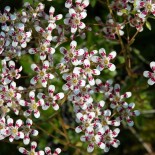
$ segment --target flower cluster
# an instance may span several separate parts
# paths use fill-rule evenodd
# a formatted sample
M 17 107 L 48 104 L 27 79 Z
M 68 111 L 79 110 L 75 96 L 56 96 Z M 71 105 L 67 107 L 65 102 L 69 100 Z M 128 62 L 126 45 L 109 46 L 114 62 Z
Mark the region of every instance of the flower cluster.
M 55 117 L 65 103 L 70 101 L 75 116 L 75 120 L 78 125 L 75 129 L 75 133 L 81 133 L 80 141 L 88 143 L 87 151 L 92 152 L 96 146 L 108 153 L 111 146 L 116 148 L 121 144 L 117 137 L 120 131 L 119 127 L 123 121 L 129 126 L 135 125 L 131 117 L 137 116 L 141 113 L 137 110 L 133 110 L 135 106 L 134 102 L 128 103 L 128 98 L 132 96 L 131 92 L 122 93 L 121 86 L 117 82 L 115 85 L 111 79 L 107 80 L 103 77 L 106 72 L 114 72 L 116 69 L 115 63 L 118 53 L 114 50 L 109 51 L 106 47 L 97 49 L 88 48 L 86 43 L 78 45 L 79 40 L 75 38 L 80 36 L 83 40 L 86 31 L 88 31 L 88 25 L 83 20 L 87 15 L 86 9 L 90 2 L 89 0 L 75 0 L 75 4 L 72 0 L 66 0 L 64 5 L 68 12 L 64 18 L 62 14 L 54 15 L 56 11 L 52 5 L 49 9 L 49 12 L 45 11 L 45 4 L 38 2 L 34 2 L 38 5 L 33 6 L 28 2 L 24 3 L 22 11 L 10 13 L 10 7 L 5 7 L 3 13 L 0 12 L 0 56 L 2 57 L 1 64 L 2 68 L 0 72 L 1 81 L 0 84 L 0 141 L 8 137 L 10 142 L 21 139 L 26 146 L 31 142 L 31 147 L 30 152 L 23 147 L 18 148 L 22 154 L 33 155 L 37 154 L 44 155 L 57 155 L 61 153 L 61 148 L 56 148 L 53 154 L 50 147 L 45 147 L 44 151 L 35 151 L 37 143 L 31 140 L 31 136 L 36 136 L 40 133 L 34 127 L 35 122 L 45 114 L 41 109 L 50 111 L 50 105 L 53 111 L 57 111 Z M 105 24 L 101 21 L 100 17 L 96 17 L 96 21 L 98 22 L 105 37 L 109 39 L 118 39 L 121 44 L 121 38 L 124 34 L 126 24 L 140 32 L 143 30 L 143 26 L 147 19 L 151 14 L 155 15 L 155 4 L 150 0 L 137 1 L 129 0 L 115 0 L 110 3 L 108 7 L 114 11 L 108 15 Z M 153 85 L 155 82 L 155 74 L 146 70 L 143 75 L 149 78 L 148 84 Z M 119 16 L 124 18 L 122 24 L 115 20 L 114 16 Z M 151 69 L 155 72 L 155 62 L 150 62 Z M 15 122 L 12 116 L 15 113 L 17 119 Z M 62 85 L 56 86 L 57 79 Z M 96 99 L 96 95 L 102 95 L 100 99 Z M 64 42 L 70 43 L 66 47 Z M 23 121 L 24 117 L 27 121 Z M 57 23 L 60 19 L 60 24 Z

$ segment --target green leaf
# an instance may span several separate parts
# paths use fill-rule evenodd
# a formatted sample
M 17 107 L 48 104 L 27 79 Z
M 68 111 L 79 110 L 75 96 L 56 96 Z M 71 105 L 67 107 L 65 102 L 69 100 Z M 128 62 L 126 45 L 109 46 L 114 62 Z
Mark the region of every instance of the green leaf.
M 150 22 L 146 21 L 146 26 L 151 32 L 151 26 Z
M 33 72 L 31 68 L 31 64 L 33 63 L 32 58 L 28 55 L 24 55 L 22 58 L 21 56 L 20 63 L 23 67 L 23 72 L 27 74 L 28 75 L 33 75 Z
M 95 7 L 96 3 L 96 0 L 91 0 L 90 3 L 92 7 Z

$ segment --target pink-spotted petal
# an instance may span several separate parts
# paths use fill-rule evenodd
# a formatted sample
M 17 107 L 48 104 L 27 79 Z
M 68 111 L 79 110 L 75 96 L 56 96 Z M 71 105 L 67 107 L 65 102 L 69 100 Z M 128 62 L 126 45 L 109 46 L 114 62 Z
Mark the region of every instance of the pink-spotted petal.
M 30 138 L 27 136 L 25 136 L 23 140 L 23 142 L 26 146 L 27 145 L 30 143 Z
M 60 148 L 56 148 L 53 154 L 53 155 L 57 155 L 61 153 L 61 149 Z
M 87 14 L 85 11 L 80 13 L 81 19 L 82 19 L 86 18 Z
M 100 58 L 97 56 L 92 56 L 91 59 L 93 62 L 98 63 L 100 62 Z
M 78 56 L 82 56 L 84 54 L 84 50 L 82 49 L 80 49 L 76 51 L 76 55 Z
M 32 70 L 36 72 L 38 72 L 40 70 L 38 66 L 36 64 L 32 64 L 31 67 Z
M 19 148 L 19 152 L 23 154 L 27 154 L 28 155 L 29 153 L 25 148 L 21 147 Z
M 96 75 L 100 75 L 100 71 L 96 69 L 93 69 L 92 72 L 92 74 Z
M 43 83 L 41 83 L 44 88 L 46 88 L 47 85 L 47 81 L 44 79 L 43 78 L 41 82 Z
M 88 145 L 87 150 L 89 153 L 93 152 L 94 148 L 94 144 L 92 143 Z
M 116 57 L 116 53 L 117 52 L 113 51 L 108 55 L 109 59 L 114 59 Z
M 59 105 L 55 102 L 54 102 L 50 105 L 52 105 L 53 109 L 57 111 L 59 109 Z
M 73 16 L 77 13 L 76 12 L 72 7 L 70 10 L 69 8 L 69 13 L 72 17 Z
M 40 116 L 40 112 L 37 110 L 34 111 L 34 116 L 35 118 L 39 118 Z
M 32 92 L 29 92 L 29 98 L 33 100 L 34 100 L 35 96 L 35 95 L 34 91 L 30 91 Z
M 55 10 L 55 9 L 52 5 L 49 10 L 49 14 L 52 15 L 54 14 Z
M 43 62 L 43 67 L 44 69 L 48 69 L 49 65 L 49 60 L 48 62 L 47 60 Z
M 31 126 L 33 122 L 32 121 L 32 120 L 28 118 L 26 121 L 26 125 Z
M 37 146 L 37 144 L 34 140 L 31 144 L 31 150 L 35 150 Z
M 70 48 L 75 49 L 77 45 L 77 42 L 73 40 L 70 45 Z
M 79 25 L 78 25 L 80 29 L 84 29 L 86 27 L 84 23 L 82 22 L 81 21 Z
M 51 94 L 53 94 L 55 90 L 55 86 L 54 85 L 50 85 L 48 88 L 48 92 Z
M 95 81 L 92 75 L 88 75 L 88 81 L 91 86 L 95 85 Z
M 44 155 L 44 151 L 39 151 L 38 150 L 37 155 Z
M 149 77 L 149 73 L 151 72 L 147 71 L 144 71 L 143 74 L 143 76 L 148 78 Z
M 149 85 L 153 85 L 155 82 L 155 80 L 154 82 L 151 78 L 147 81 Z
M 65 7 L 68 8 L 70 8 L 72 5 L 72 0 L 67 0 L 65 3 Z
M 75 128 L 75 132 L 78 133 L 82 132 L 82 128 L 83 127 L 79 126 Z
M 18 119 L 16 122 L 15 126 L 19 128 L 23 123 L 21 119 Z
M 43 106 L 44 104 L 44 100 L 43 99 L 39 99 L 37 103 L 39 107 L 40 106 Z
M 106 57 L 106 52 L 104 48 L 100 48 L 102 49 L 99 49 L 99 53 L 102 57 Z
M 17 137 L 21 139 L 25 138 L 24 137 L 24 133 L 22 132 L 18 132 L 18 133 Z
M 36 136 L 40 133 L 36 130 L 32 130 L 31 133 L 33 136 Z
M 84 62 L 84 66 L 85 68 L 89 68 L 90 66 L 90 61 L 87 59 L 85 59 Z
M 8 118 L 7 121 L 8 126 L 13 126 L 13 122 L 14 122 L 12 118 Z
M 115 71 L 116 67 L 114 64 L 110 63 L 108 65 L 108 69 L 111 71 Z
M 151 62 L 150 65 L 150 66 L 154 73 L 155 71 L 155 62 Z
M 71 28 L 71 33 L 75 33 L 77 30 L 77 26 L 75 25 L 74 24 Z
M 34 48 L 30 48 L 28 52 L 31 54 L 33 54 L 37 53 L 37 50 Z
M 51 155 L 52 154 L 51 151 L 50 147 L 45 147 L 45 152 L 47 155 Z
M 64 93 L 60 93 L 56 94 L 53 98 L 53 100 L 59 100 L 63 98 L 64 97 Z
M 14 69 L 15 67 L 15 62 L 13 61 L 9 61 L 8 66 L 9 64 L 9 67 Z

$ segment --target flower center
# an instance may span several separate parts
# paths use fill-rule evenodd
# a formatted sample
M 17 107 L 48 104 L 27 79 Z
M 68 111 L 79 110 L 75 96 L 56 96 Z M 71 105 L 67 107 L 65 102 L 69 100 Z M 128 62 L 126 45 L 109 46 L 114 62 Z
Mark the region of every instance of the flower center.
M 1 123 L 0 126 L 0 130 L 3 129 L 3 125 Z
M 13 90 L 9 90 L 8 92 L 8 96 L 12 98 L 14 97 L 14 93 Z
M 88 126 L 89 128 L 89 123 L 87 121 L 85 124 L 86 129 Z
M 47 48 L 43 45 L 41 45 L 40 48 L 41 51 L 45 51 L 46 49 Z
M 3 14 L 0 18 L 0 22 L 3 23 L 7 21 L 7 17 L 4 15 Z
M 40 71 L 39 74 L 41 77 L 45 76 L 45 72 L 44 71 Z
M 69 57 L 72 58 L 73 56 L 73 54 L 71 53 L 69 53 Z
M 24 133 L 29 133 L 31 131 L 29 127 L 25 126 L 23 130 Z
M 109 61 L 106 57 L 103 61 L 104 64 L 107 65 L 109 64 Z
M 95 142 L 96 141 L 94 135 L 91 139 L 92 142 Z
M 0 100 L 0 107 L 3 106 L 4 101 L 2 100 Z
M 105 136 L 105 141 L 110 141 L 111 139 L 112 138 L 108 135 Z
M 11 74 L 12 77 L 15 77 L 17 75 L 15 71 L 12 71 Z
M 146 5 L 146 9 L 149 11 L 153 10 L 152 9 L 152 5 L 149 3 L 147 4 Z
M 36 152 L 32 151 L 28 154 L 31 155 L 35 155 L 35 153 Z
M 118 102 L 120 101 L 120 97 L 119 96 L 115 96 L 114 99 L 117 103 Z
M 105 126 L 107 125 L 107 122 L 104 120 L 102 120 L 102 125 Z
M 4 44 L 4 40 L 0 40 L 0 46 L 3 46 Z
M 74 24 L 79 25 L 80 23 L 80 19 L 78 18 L 74 18 L 73 21 Z
M 9 110 L 10 109 L 6 106 L 2 106 L 4 107 L 1 107 L 1 110 L 3 114 L 6 114 Z
M 86 92 L 87 89 L 84 87 L 82 89 L 83 92 Z
M 11 129 L 11 133 L 15 135 L 19 132 L 18 131 L 17 128 L 14 127 Z
M 77 84 L 78 80 L 76 79 L 74 79 L 72 80 L 73 84 Z
M 31 106 L 32 111 L 33 110 L 37 110 L 37 106 L 38 107 L 36 103 L 32 103 Z
M 19 34 L 18 34 L 16 38 L 18 42 L 22 42 L 23 38 L 23 35 Z

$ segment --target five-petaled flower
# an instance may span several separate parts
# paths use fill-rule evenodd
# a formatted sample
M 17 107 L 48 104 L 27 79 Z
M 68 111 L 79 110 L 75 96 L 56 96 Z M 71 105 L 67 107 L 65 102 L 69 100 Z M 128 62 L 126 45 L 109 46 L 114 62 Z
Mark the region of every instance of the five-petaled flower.
M 36 83 L 40 80 L 43 87 L 46 87 L 47 83 L 48 78 L 49 79 L 53 79 L 54 77 L 54 75 L 50 73 L 45 72 L 48 70 L 49 66 L 49 60 L 48 62 L 47 60 L 43 62 L 43 66 L 41 70 L 36 64 L 32 64 L 31 66 L 32 70 L 36 72 L 38 74 L 30 80 L 30 82 L 32 85 L 36 85 Z
M 5 60 L 3 60 L 2 63 L 3 68 L 2 71 L 2 75 L 1 73 L 2 79 L 1 80 L 4 85 L 6 85 L 10 83 L 10 82 L 14 80 L 15 79 L 13 78 L 18 79 L 22 76 L 18 73 L 22 71 L 22 66 L 18 69 L 15 68 L 15 62 L 11 60 L 11 61 L 8 62 L 9 69 L 7 66 L 7 64 Z
M 19 140 L 17 139 L 23 139 L 24 137 L 24 136 L 23 132 L 17 130 L 22 126 L 23 123 L 21 119 L 18 119 L 15 124 L 15 126 L 13 125 L 14 121 L 12 118 L 8 118 L 7 121 L 7 127 L 6 128 L 1 130 L 1 133 L 6 136 L 9 136 L 9 141 L 12 142 L 13 142 L 14 138 L 15 139 Z
M 25 147 L 20 147 L 19 150 L 20 153 L 27 155 L 44 155 L 45 154 L 44 151 L 41 150 L 41 151 L 36 152 L 35 150 L 37 146 L 37 143 L 33 141 L 32 143 L 31 141 L 31 150 L 29 151 L 24 148 Z
M 44 102 L 44 100 L 43 99 L 39 99 L 36 103 L 35 97 L 35 93 L 32 91 L 30 91 L 29 94 L 29 96 L 31 103 L 28 102 L 24 100 L 20 100 L 20 102 L 19 102 L 21 106 L 28 107 L 29 109 L 24 112 L 24 116 L 28 117 L 32 112 L 34 112 L 34 116 L 35 118 L 39 118 L 40 117 L 40 113 L 38 109 L 39 106 L 43 106 Z
M 97 56 L 93 56 L 92 59 L 92 61 L 98 64 L 97 68 L 99 71 L 103 71 L 102 70 L 107 68 L 111 71 L 114 71 L 116 69 L 115 65 L 110 62 L 110 60 L 114 59 L 116 57 L 116 53 L 117 52 L 113 51 L 107 56 L 106 57 L 106 52 L 104 48 L 102 48 L 99 50 L 99 55 L 100 53 L 101 57 Z
M 54 110 L 58 110 L 59 109 L 59 105 L 55 102 L 58 100 L 60 100 L 64 97 L 64 93 L 60 92 L 62 93 L 56 93 L 58 94 L 54 95 L 55 87 L 54 85 L 50 85 L 48 88 L 48 95 L 46 95 L 42 93 L 38 93 L 37 97 L 40 99 L 43 99 L 45 102 L 46 103 L 42 106 L 43 110 L 47 110 L 50 106 L 51 104 Z

